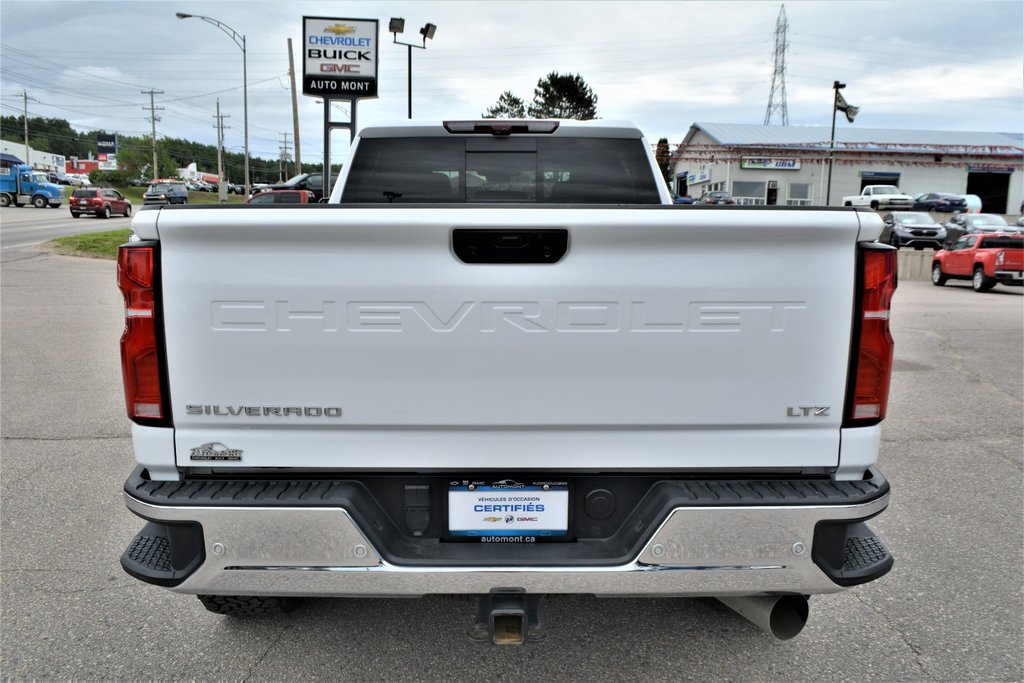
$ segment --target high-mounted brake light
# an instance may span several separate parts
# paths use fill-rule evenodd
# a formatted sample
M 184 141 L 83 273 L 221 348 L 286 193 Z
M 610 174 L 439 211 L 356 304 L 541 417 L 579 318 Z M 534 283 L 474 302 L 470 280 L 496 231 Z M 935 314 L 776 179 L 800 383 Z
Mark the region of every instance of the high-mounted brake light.
M 458 134 L 488 134 L 496 136 L 506 136 L 514 134 L 551 134 L 559 127 L 559 121 L 555 120 L 485 120 L 483 121 L 444 121 L 443 125 L 449 133 Z
M 125 327 L 121 340 L 122 373 L 128 416 L 137 423 L 155 426 L 167 424 L 169 415 L 164 402 L 162 354 L 158 338 L 155 288 L 156 260 L 156 244 L 136 244 L 120 246 L 118 257 L 118 284 L 125 302 Z
M 891 303 L 897 284 L 896 250 L 885 245 L 865 244 L 860 247 L 859 258 L 861 269 L 859 276 L 860 290 L 856 313 L 859 318 L 854 325 L 855 335 L 850 370 L 851 390 L 844 427 L 863 426 L 879 422 L 885 418 L 892 370 L 894 345 L 889 325 Z

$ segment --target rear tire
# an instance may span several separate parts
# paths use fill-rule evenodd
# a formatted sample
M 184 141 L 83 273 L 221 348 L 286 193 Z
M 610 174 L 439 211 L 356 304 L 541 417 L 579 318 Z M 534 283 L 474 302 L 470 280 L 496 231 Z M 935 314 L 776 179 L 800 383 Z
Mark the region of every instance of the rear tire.
M 111 215 L 110 209 L 109 205 L 103 207 L 102 211 L 98 214 L 100 218 L 105 219 L 109 219 Z
M 292 611 L 298 604 L 298 600 L 294 598 L 280 597 L 246 596 L 206 595 L 196 595 L 206 609 L 212 612 L 229 616 L 242 617 L 249 617 L 267 614 L 279 614 Z
M 982 266 L 979 265 L 974 268 L 972 280 L 973 289 L 977 292 L 985 292 L 991 289 L 997 282 L 992 278 L 987 277 Z
M 948 280 L 948 277 L 943 274 L 941 269 L 941 265 L 939 262 L 935 262 L 932 267 L 931 278 L 933 285 L 938 286 L 944 286 Z
M 0 207 L 6 207 L 11 205 L 12 201 L 10 196 L 6 194 L 0 194 Z
M 71 212 L 71 216 L 74 218 L 80 218 L 81 214 L 82 213 L 76 212 Z

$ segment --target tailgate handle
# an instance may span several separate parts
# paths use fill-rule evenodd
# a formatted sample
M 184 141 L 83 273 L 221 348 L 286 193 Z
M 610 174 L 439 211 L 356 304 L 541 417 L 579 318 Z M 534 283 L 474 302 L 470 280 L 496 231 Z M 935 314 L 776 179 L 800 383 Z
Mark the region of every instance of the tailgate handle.
M 458 228 L 452 231 L 452 249 L 458 259 L 466 264 L 542 264 L 557 263 L 565 256 L 568 246 L 568 230 L 563 228 L 527 229 L 504 229 Z

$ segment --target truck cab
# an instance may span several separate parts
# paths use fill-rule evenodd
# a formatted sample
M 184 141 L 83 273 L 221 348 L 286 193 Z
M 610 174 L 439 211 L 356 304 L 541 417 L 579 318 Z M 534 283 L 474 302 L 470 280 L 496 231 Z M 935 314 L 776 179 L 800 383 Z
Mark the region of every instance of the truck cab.
M 33 170 L 29 164 L 12 164 L 14 165 L 0 167 L 0 206 L 22 206 L 30 203 L 37 208 L 44 208 L 48 206 L 55 208 L 60 206 L 64 198 L 64 191 L 62 187 L 50 182 L 45 172 Z

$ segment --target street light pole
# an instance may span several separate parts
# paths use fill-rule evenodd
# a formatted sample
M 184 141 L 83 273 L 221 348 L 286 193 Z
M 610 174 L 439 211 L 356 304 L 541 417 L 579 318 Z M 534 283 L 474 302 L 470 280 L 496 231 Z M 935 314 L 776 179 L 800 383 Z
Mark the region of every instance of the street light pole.
M 407 85 L 407 95 L 408 99 L 407 108 L 407 118 L 412 120 L 412 48 L 422 49 L 426 49 L 426 39 L 433 39 L 437 26 L 429 22 L 419 31 L 422 37 L 422 45 L 404 42 L 397 40 L 397 34 L 404 32 L 405 18 L 391 18 L 389 24 L 389 31 L 393 33 L 393 43 L 407 47 L 407 72 L 408 76 Z
M 244 184 L 246 196 L 250 193 L 249 149 L 248 136 L 248 113 L 247 90 L 247 57 L 246 36 L 239 33 L 229 26 L 215 19 L 205 16 L 177 12 L 175 16 L 179 19 L 196 18 L 200 19 L 215 26 L 231 38 L 242 51 L 243 61 L 243 104 L 244 150 Z

